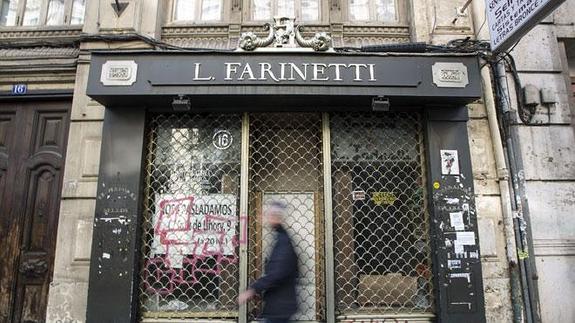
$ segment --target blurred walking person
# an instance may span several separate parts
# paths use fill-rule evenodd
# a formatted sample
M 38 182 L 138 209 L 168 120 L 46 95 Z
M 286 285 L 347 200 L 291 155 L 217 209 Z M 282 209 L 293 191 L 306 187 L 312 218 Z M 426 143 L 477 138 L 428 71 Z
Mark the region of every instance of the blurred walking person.
M 264 271 L 264 275 L 257 280 L 245 291 L 238 296 L 238 303 L 242 304 L 257 295 L 263 296 L 264 305 L 262 313 L 262 317 L 266 319 L 265 323 L 284 323 L 289 322 L 290 318 L 297 312 L 297 303 L 296 286 L 298 275 L 298 259 L 292 242 L 288 234 L 283 226 L 284 217 L 286 216 L 286 207 L 282 202 L 275 201 L 270 204 L 264 215 L 265 222 L 275 231 L 275 242 L 271 252 L 265 264 Z

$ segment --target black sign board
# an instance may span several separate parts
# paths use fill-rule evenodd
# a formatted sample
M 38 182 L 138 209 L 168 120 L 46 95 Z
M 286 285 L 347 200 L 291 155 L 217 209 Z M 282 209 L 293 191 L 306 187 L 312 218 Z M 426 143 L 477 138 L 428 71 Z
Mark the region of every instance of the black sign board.
M 93 53 L 87 94 L 104 105 L 157 105 L 159 101 L 168 103 L 180 94 L 194 97 L 192 104 L 217 105 L 224 98 L 234 97 L 233 104 L 248 102 L 252 105 L 258 102 L 257 97 L 279 96 L 287 98 L 306 97 L 307 102 L 321 102 L 329 104 L 346 102 L 344 98 L 366 97 L 369 103 L 374 96 L 384 96 L 390 98 L 392 104 L 406 98 L 452 103 L 466 103 L 479 99 L 481 92 L 481 84 L 477 55 L 436 54 L 432 55 L 400 55 L 313 53 L 257 53 L 233 52 L 191 53 L 139 51 L 135 52 L 108 53 L 102 52 Z

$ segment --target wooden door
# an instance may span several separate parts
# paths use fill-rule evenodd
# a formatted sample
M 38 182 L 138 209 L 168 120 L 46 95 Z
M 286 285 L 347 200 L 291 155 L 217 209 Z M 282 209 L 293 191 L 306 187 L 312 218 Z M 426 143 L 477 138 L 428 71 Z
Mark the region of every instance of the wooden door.
M 0 303 L 0 322 L 43 322 L 45 318 L 49 284 L 52 277 L 63 170 L 67 140 L 70 104 L 66 102 L 28 102 L 24 103 L 0 103 Z

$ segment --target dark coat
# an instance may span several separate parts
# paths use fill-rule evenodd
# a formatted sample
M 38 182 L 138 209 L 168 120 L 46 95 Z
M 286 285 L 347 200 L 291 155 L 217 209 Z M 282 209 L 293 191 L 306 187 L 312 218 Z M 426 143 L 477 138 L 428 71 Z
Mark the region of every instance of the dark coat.
M 288 319 L 297 312 L 297 303 L 296 286 L 298 275 L 298 260 L 293 245 L 289 236 L 283 227 L 279 226 L 275 228 L 276 234 L 276 241 L 265 265 L 265 274 L 250 286 L 259 294 L 263 296 L 264 306 L 262 316 L 266 318 L 279 318 Z

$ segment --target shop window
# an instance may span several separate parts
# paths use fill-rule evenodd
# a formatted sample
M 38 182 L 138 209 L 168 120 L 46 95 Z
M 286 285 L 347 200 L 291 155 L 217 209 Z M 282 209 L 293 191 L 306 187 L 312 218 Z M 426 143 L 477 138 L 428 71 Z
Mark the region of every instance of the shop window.
M 279 16 L 284 17 L 292 17 L 296 18 L 296 22 L 312 22 L 319 21 L 321 17 L 321 0 L 250 0 L 250 14 L 251 20 L 258 21 L 271 21 L 275 17 Z
M 342 313 L 424 312 L 431 311 L 431 266 L 427 220 L 424 197 L 421 124 L 415 114 L 336 114 L 331 117 L 332 176 L 336 293 L 336 307 Z
M 161 114 L 152 116 L 148 130 L 141 262 L 140 309 L 144 322 L 159 318 L 208 318 L 237 319 L 239 314 L 236 301 L 240 286 L 240 268 L 247 268 L 247 285 L 261 275 L 274 235 L 262 221 L 261 215 L 270 201 L 281 201 L 287 205 L 288 211 L 284 221 L 299 257 L 298 293 L 300 309 L 294 319 L 305 321 L 324 321 L 327 300 L 325 276 L 334 276 L 336 311 L 342 314 L 431 313 L 433 306 L 430 250 L 425 195 L 422 125 L 417 113 L 338 113 L 330 115 L 317 113 L 254 113 L 245 115 L 227 114 Z M 333 231 L 326 231 L 324 190 L 326 170 L 324 166 L 324 138 L 330 134 Z M 334 264 L 326 266 L 325 235 L 333 237 Z M 248 320 L 257 318 L 262 304 L 255 300 L 248 306 Z M 240 195 L 246 199 L 246 214 L 239 214 Z M 243 165 L 247 171 L 244 186 L 240 187 L 240 173 Z M 247 138 L 249 145 L 242 152 L 241 138 Z
M 83 25 L 86 0 L 3 0 L 0 4 L 0 26 L 40 26 L 45 25 L 49 26 L 70 25 Z
M 149 143 L 147 156 L 142 257 L 140 295 L 141 312 L 144 317 L 186 317 L 190 316 L 237 317 L 236 301 L 239 288 L 238 240 L 241 128 L 241 117 L 237 115 L 171 115 L 158 115 L 153 118 L 148 136 Z
M 222 21 L 223 4 L 223 0 L 174 0 L 173 5 L 173 17 L 172 21 L 177 22 L 192 22 L 215 21 Z

